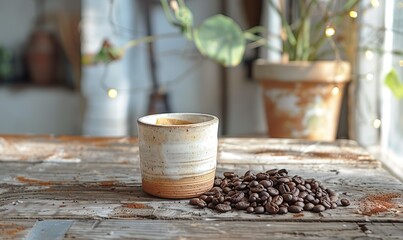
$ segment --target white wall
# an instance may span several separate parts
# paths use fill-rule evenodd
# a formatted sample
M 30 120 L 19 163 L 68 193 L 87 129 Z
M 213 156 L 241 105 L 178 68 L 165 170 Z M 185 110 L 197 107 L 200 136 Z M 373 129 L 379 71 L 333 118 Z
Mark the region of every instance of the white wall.
M 80 115 L 80 98 L 78 94 L 69 90 L 61 88 L 38 88 L 30 87 L 26 88 L 16 87 L 0 87 L 0 134 L 52 134 L 79 135 L 81 126 Z

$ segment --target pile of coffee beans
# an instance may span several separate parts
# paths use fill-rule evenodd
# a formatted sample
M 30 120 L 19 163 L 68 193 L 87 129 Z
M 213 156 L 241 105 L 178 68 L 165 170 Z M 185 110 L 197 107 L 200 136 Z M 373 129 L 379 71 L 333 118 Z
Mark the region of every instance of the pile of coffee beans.
M 321 212 L 329 209 L 333 209 L 339 206 L 347 206 L 351 204 L 348 199 L 339 199 L 337 193 L 333 190 L 325 187 L 318 181 L 312 178 L 305 179 L 297 175 L 292 177 L 288 175 L 287 169 L 274 169 L 255 174 L 248 170 L 243 176 L 239 176 L 233 172 L 225 172 L 223 178 L 216 176 L 213 188 L 199 197 L 190 200 L 190 204 L 203 208 L 207 207 L 222 212 L 228 212 L 234 208 L 238 210 L 245 210 L 249 213 L 264 214 L 262 213 L 275 214 L 298 213 L 305 211 Z

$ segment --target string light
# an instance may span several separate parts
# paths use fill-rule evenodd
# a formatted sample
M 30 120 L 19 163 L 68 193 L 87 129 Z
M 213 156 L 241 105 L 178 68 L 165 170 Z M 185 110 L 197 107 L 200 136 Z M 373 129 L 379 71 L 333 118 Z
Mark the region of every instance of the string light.
M 366 79 L 369 81 L 373 80 L 374 76 L 373 74 L 369 73 L 367 74 L 366 75 Z
M 333 94 L 331 95 L 335 95 L 334 96 L 338 94 L 340 90 L 339 89 L 338 87 L 334 87 L 331 92 Z
M 112 88 L 110 89 L 109 89 L 107 93 L 109 98 L 113 99 L 117 97 L 118 95 L 118 91 L 116 89 Z
M 352 18 L 354 18 L 354 19 L 358 17 L 358 13 L 355 11 L 353 10 L 349 12 L 349 16 Z
M 334 35 L 335 33 L 335 29 L 331 27 L 327 27 L 325 30 L 325 33 L 326 37 L 330 37 Z
M 369 60 L 373 59 L 374 55 L 374 53 L 370 50 L 366 50 L 365 53 L 365 57 Z
M 377 129 L 380 128 L 381 124 L 381 120 L 379 119 L 375 119 L 373 122 L 373 127 Z
M 400 60 L 399 63 L 400 67 L 403 67 L 403 60 Z
M 378 7 L 380 3 L 379 4 L 379 0 L 372 0 L 370 1 L 372 6 L 373 7 L 375 8 Z

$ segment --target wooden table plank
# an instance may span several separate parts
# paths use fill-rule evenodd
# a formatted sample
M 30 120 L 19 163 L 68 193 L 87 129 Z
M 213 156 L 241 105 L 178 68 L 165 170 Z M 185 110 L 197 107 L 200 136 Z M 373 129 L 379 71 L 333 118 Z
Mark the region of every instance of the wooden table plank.
M 28 233 L 35 223 L 35 220 L 13 221 L 15 220 L 0 220 L 0 239 L 23 239 Z
M 299 140 L 283 139 L 269 139 L 263 138 L 249 139 L 228 138 L 224 139 L 220 139 L 218 151 L 219 164 L 259 164 L 272 163 L 282 165 L 298 164 L 302 165 L 331 164 L 335 166 L 363 167 L 374 168 L 380 167 L 380 163 L 375 159 L 366 151 L 354 142 L 349 140 L 339 140 L 334 143 L 326 142 L 312 142 Z M 82 162 L 80 161 L 101 163 L 105 162 L 126 163 L 135 163 L 139 161 L 138 152 L 138 141 L 134 138 L 101 138 L 37 136 L 33 137 L 15 136 L 0 136 L 0 161 L 51 162 Z
M 388 223 L 351 223 L 347 222 L 325 223 L 321 223 L 320 227 L 314 223 L 280 222 L 272 222 L 268 223 L 264 222 L 210 221 L 172 221 L 150 220 L 135 220 L 121 221 L 110 220 L 101 222 L 83 221 L 78 221 L 70 228 L 66 235 L 66 239 L 78 239 L 85 238 L 98 239 L 102 238 L 109 239 L 299 239 L 303 238 L 312 239 L 343 239 L 376 238 L 403 239 L 403 223 L 396 224 Z

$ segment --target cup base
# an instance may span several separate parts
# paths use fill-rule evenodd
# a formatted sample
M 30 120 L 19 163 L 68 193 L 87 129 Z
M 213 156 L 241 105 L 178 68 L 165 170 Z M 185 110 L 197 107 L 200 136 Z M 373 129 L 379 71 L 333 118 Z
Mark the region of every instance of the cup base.
M 151 195 L 164 198 L 176 199 L 191 198 L 199 196 L 213 187 L 215 175 L 215 170 L 208 173 L 202 175 L 177 179 L 156 178 L 150 179 L 142 179 L 142 187 L 143 191 Z

